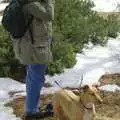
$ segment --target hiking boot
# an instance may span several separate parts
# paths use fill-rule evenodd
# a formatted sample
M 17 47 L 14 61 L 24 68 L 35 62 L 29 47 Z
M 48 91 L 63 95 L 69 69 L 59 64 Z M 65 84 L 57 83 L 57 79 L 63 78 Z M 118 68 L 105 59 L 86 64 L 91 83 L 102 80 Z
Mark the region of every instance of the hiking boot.
M 23 120 L 38 120 L 48 117 L 53 117 L 53 114 L 55 113 L 48 111 L 46 112 L 38 112 L 30 115 L 26 115 Z
M 43 107 L 39 108 L 39 112 L 28 115 L 27 114 L 24 118 L 23 116 L 24 119 L 22 120 L 38 120 L 48 117 L 53 117 L 54 112 L 53 114 L 53 108 L 52 103 L 47 103 L 49 104 L 42 106 Z
M 22 119 L 25 120 L 38 120 L 35 118 L 31 118 L 30 116 L 26 116 Z

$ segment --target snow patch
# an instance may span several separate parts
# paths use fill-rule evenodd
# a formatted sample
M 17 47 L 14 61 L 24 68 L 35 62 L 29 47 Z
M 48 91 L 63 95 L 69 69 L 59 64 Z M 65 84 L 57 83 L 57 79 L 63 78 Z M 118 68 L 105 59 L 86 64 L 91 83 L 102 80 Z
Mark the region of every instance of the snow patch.
M 0 12 L 4 10 L 8 4 L 9 3 L 0 3 Z
M 25 91 L 25 85 L 21 83 L 16 81 L 9 78 L 0 78 L 0 84 L 1 82 L 0 89 L 0 90 L 7 91 L 5 92 L 14 91 L 23 91 L 21 90 Z
M 120 9 L 118 6 L 120 5 L 120 0 L 91 0 L 94 2 L 95 6 L 93 9 L 93 10 L 101 12 L 120 12 L 119 8 Z
M 4 90 L 0 90 L 0 99 L 5 99 L 9 98 L 8 92 Z
M 116 85 L 111 85 L 107 84 L 109 85 L 105 85 L 99 88 L 100 90 L 104 91 L 108 91 L 113 92 L 120 91 L 120 87 Z
M 0 23 L 1 25 L 2 17 L 2 16 L 0 16 Z

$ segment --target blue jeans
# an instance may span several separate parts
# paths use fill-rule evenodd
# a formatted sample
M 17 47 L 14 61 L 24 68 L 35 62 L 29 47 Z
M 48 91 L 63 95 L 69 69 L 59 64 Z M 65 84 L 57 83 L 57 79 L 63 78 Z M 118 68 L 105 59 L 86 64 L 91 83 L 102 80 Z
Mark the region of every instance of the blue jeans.
M 38 112 L 38 106 L 40 98 L 40 92 L 42 87 L 43 87 L 45 79 L 45 74 L 47 67 L 47 65 L 43 64 L 29 64 L 31 65 L 27 65 L 27 69 L 26 82 L 26 90 L 27 94 L 26 99 L 26 109 L 25 107 L 26 111 L 25 109 L 26 114 L 30 114 Z

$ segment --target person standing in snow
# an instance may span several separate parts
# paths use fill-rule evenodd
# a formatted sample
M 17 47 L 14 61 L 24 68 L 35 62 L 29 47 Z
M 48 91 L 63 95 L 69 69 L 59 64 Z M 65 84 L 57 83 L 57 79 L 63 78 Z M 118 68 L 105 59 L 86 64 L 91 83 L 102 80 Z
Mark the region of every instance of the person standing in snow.
M 26 98 L 25 115 L 25 120 L 37 120 L 34 118 L 30 118 L 30 116 L 34 116 L 38 114 L 39 113 L 38 106 L 40 98 L 40 92 L 42 87 L 43 87 L 45 79 L 45 73 L 47 68 L 47 64 L 51 62 L 52 60 L 51 45 L 52 33 L 52 29 L 53 11 L 54 11 L 53 6 L 53 1 L 51 0 L 40 0 L 36 2 L 31 0 L 27 0 L 30 2 L 28 4 L 24 5 L 23 9 L 26 16 L 27 17 L 32 16 L 33 18 L 32 22 L 29 27 L 27 31 L 23 37 L 19 39 L 13 39 L 13 42 L 14 50 L 16 58 L 18 58 L 23 65 L 24 63 L 27 67 L 26 84 L 26 90 L 27 94 Z

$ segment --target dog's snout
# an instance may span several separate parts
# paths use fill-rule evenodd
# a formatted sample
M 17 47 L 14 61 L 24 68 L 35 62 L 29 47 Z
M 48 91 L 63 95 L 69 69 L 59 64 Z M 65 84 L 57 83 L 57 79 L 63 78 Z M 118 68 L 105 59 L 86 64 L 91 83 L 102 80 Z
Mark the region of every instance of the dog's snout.
M 100 99 L 99 102 L 102 103 L 103 101 L 104 100 Z
M 98 98 L 99 103 L 102 103 L 103 101 L 101 97 L 99 95 Z
M 103 102 L 102 98 L 98 95 L 96 95 L 98 102 L 101 103 Z

